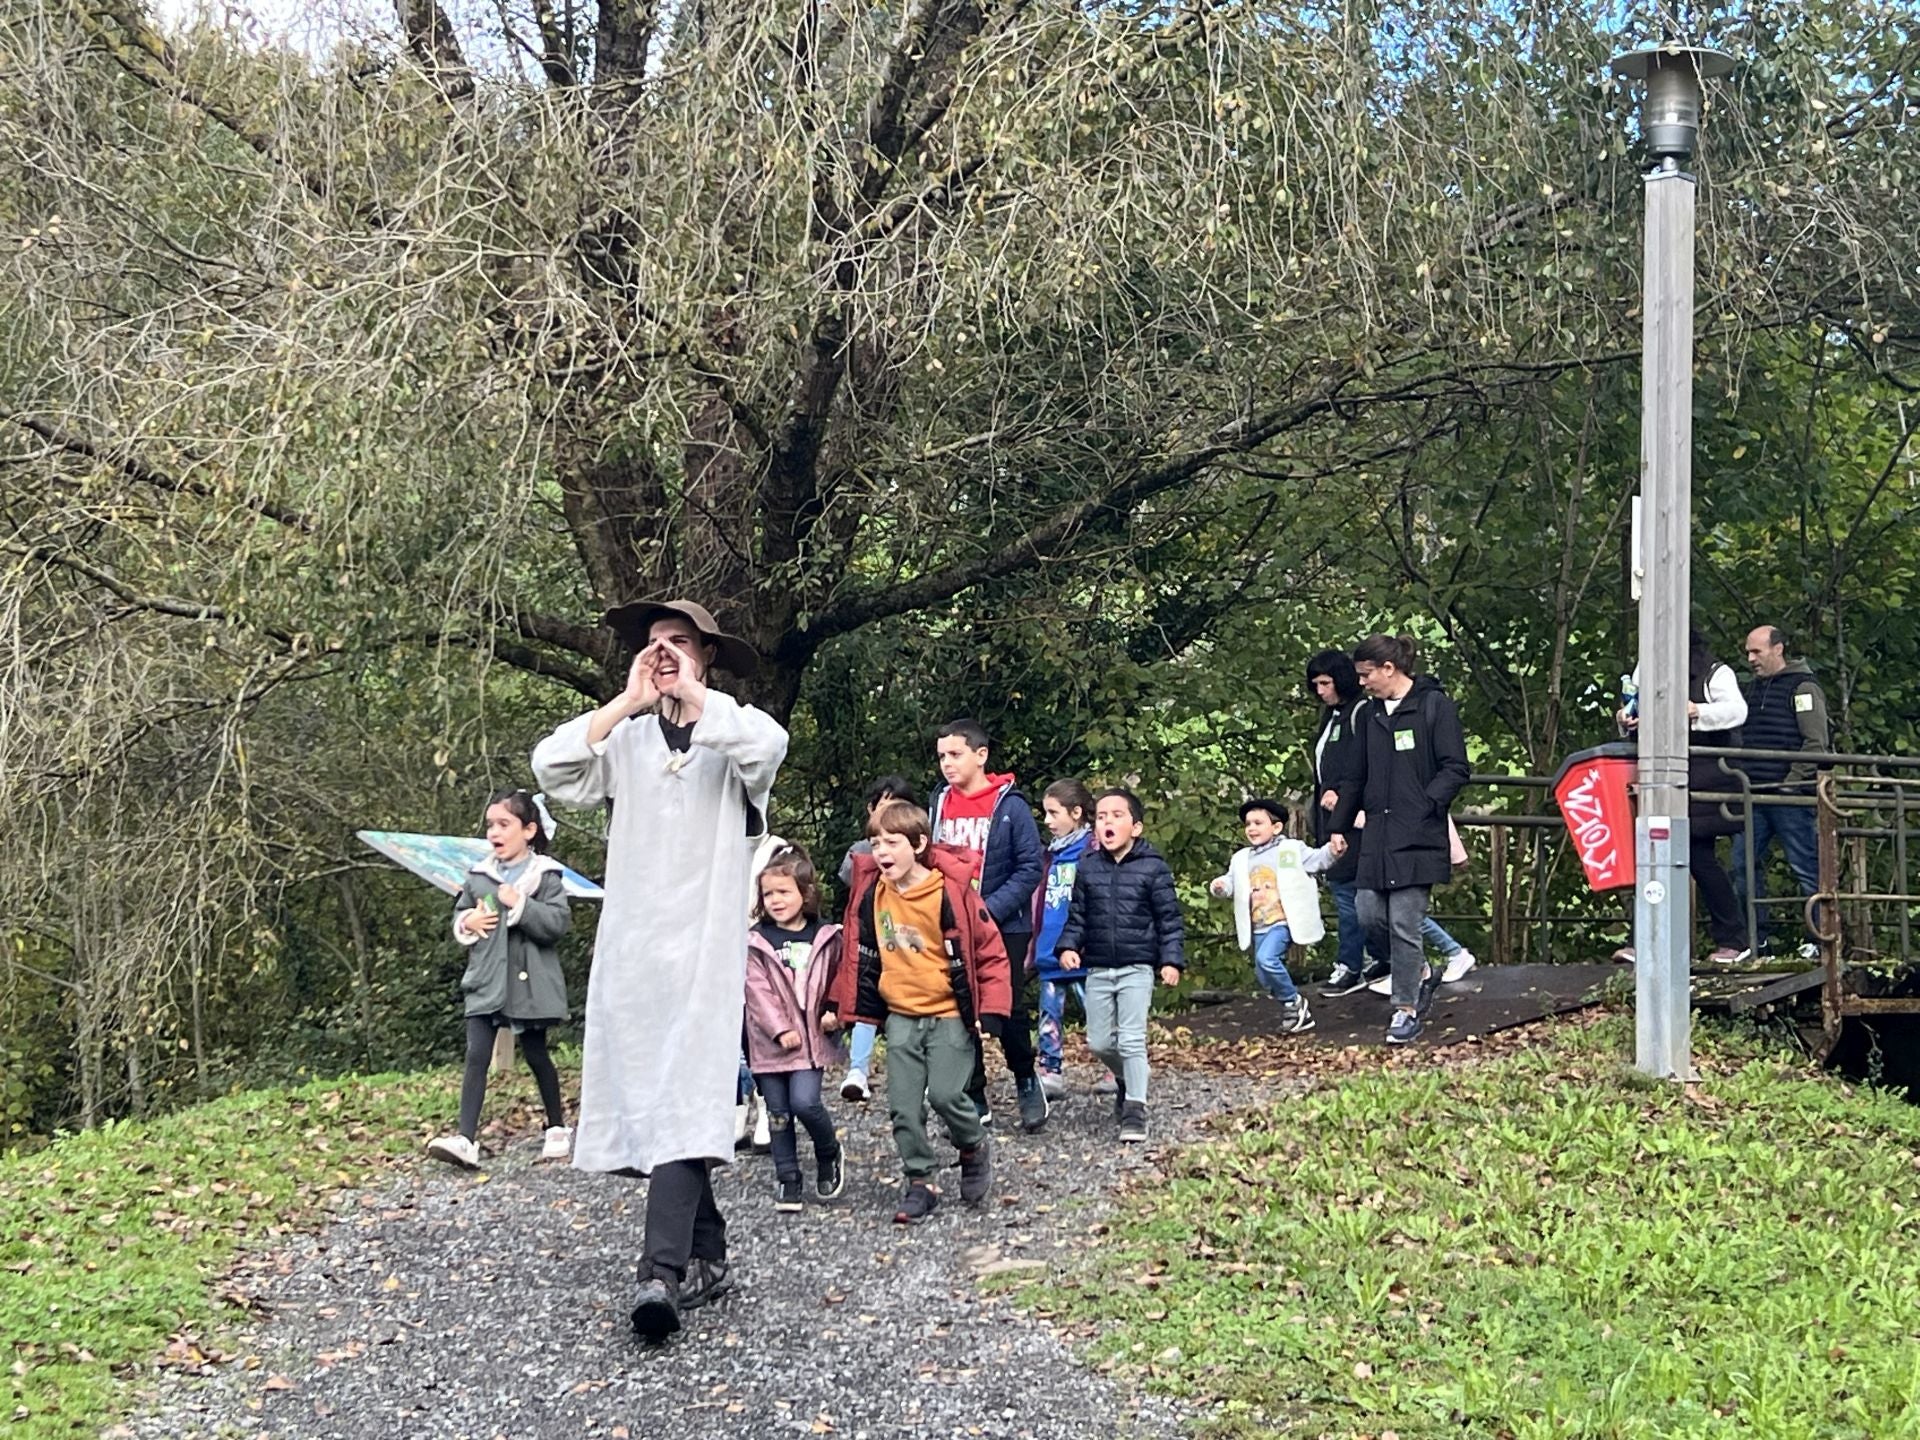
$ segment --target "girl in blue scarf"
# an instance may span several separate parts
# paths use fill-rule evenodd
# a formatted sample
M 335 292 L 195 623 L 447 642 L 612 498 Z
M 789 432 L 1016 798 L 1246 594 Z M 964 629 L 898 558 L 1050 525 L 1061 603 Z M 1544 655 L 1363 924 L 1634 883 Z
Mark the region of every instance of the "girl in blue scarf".
M 1056 781 L 1044 791 L 1043 811 L 1050 838 L 1042 882 L 1035 890 L 1033 963 L 1039 976 L 1039 1012 L 1036 1066 L 1044 1092 L 1050 1097 L 1062 1096 L 1062 1028 L 1068 991 L 1074 993 L 1085 1016 L 1084 971 L 1062 971 L 1055 954 L 1057 941 L 1066 920 L 1078 863 L 1089 843 L 1093 798 L 1087 786 L 1076 778 Z

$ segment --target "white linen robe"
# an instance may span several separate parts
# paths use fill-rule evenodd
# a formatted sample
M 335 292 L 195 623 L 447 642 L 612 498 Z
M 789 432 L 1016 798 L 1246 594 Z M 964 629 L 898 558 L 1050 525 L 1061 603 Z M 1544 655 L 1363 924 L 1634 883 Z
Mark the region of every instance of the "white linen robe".
M 689 1159 L 729 1160 L 733 1155 L 735 1090 L 741 1044 L 748 923 L 743 900 L 756 841 L 765 830 L 768 797 L 789 742 L 786 732 L 771 716 L 710 690 L 688 753 L 673 755 L 653 714 L 623 720 L 598 747 L 586 742 L 590 715 L 568 722 L 535 747 L 533 769 L 550 800 L 581 809 L 612 801 L 605 894 L 585 1006 L 582 1089 L 572 1158 L 577 1169 L 603 1172 Z

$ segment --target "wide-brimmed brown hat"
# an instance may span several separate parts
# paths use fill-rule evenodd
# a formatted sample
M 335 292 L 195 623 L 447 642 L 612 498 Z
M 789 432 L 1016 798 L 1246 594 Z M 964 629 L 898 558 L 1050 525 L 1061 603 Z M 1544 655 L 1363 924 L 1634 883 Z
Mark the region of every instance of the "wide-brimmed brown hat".
M 688 621 L 706 642 L 715 646 L 715 664 L 738 676 L 750 676 L 758 666 L 759 656 L 750 643 L 721 631 L 711 612 L 696 602 L 684 598 L 665 601 L 637 602 L 613 608 L 603 616 L 604 623 L 613 628 L 634 651 L 646 647 L 650 628 L 659 619 L 670 616 Z

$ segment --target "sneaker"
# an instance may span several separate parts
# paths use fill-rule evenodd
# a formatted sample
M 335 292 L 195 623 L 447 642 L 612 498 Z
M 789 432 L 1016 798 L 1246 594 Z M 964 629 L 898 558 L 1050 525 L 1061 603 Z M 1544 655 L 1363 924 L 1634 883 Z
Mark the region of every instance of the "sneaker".
M 1124 1105 L 1118 1138 L 1124 1143 L 1143 1143 L 1149 1138 L 1148 1112 L 1144 1102 L 1128 1100 Z
M 1334 998 L 1354 993 L 1367 984 L 1361 973 L 1346 965 L 1341 964 L 1336 966 L 1332 973 L 1319 989 L 1323 997 Z
M 1124 1090 L 1116 1081 L 1114 1091 L 1114 1118 L 1117 1123 L 1124 1120 L 1127 1112 L 1127 1100 Z
M 765 1102 L 761 1100 L 755 1107 L 756 1115 L 752 1137 L 752 1149 L 757 1153 L 768 1153 L 771 1148 L 771 1137 L 770 1118 Z
M 1411 1043 L 1419 1037 L 1423 1028 L 1423 1023 L 1419 1015 L 1413 1012 L 1396 1012 L 1387 1030 L 1386 1040 L 1389 1045 L 1402 1045 Z
M 867 1102 L 870 1098 L 870 1088 L 867 1074 L 863 1069 L 855 1067 L 849 1069 L 843 1081 L 840 1092 L 843 1100 L 854 1102 Z
M 933 1212 L 939 1201 L 938 1192 L 926 1182 L 909 1181 L 903 1193 L 902 1199 L 894 1217 L 895 1223 L 910 1224 L 925 1218 Z
M 1064 1098 L 1067 1092 L 1067 1087 L 1063 1077 L 1058 1073 L 1041 1071 L 1038 1078 L 1043 1094 L 1050 1100 Z
M 978 1205 L 985 1197 L 990 1189 L 993 1171 L 990 1139 L 983 1137 L 973 1149 L 960 1151 L 960 1193 L 962 1201 L 969 1205 Z
M 1118 1079 L 1110 1072 L 1106 1072 L 1095 1085 L 1092 1093 L 1099 1095 L 1109 1095 L 1117 1093 L 1119 1086 Z
M 843 1156 L 837 1152 L 831 1155 L 816 1157 L 817 1172 L 816 1177 L 816 1195 L 823 1200 L 837 1199 L 843 1192 L 845 1182 Z
M 429 1157 L 470 1170 L 478 1169 L 482 1160 L 475 1141 L 463 1135 L 454 1134 L 437 1138 L 426 1147 Z
M 1752 950 L 1723 946 L 1714 948 L 1706 957 L 1707 963 L 1731 965 L 1742 964 L 1751 958 Z
M 1280 1029 L 1283 1034 L 1300 1034 L 1314 1029 L 1316 1024 L 1304 995 L 1300 995 L 1290 1002 L 1284 1002 L 1281 1008 L 1282 1014 Z
M 1463 948 L 1447 958 L 1440 982 L 1446 984 L 1456 983 L 1465 977 L 1477 965 L 1477 958 L 1469 951 Z
M 570 1158 L 573 1136 L 572 1128 L 564 1126 L 553 1126 L 546 1129 L 540 1158 L 541 1162 L 564 1162 Z
M 803 1200 L 803 1186 L 799 1175 L 790 1178 L 777 1180 L 775 1210 L 780 1213 L 797 1213 L 802 1210 Z
M 652 1276 L 639 1284 L 630 1316 L 632 1326 L 637 1338 L 652 1344 L 662 1344 L 681 1328 L 681 1316 L 677 1286 L 672 1286 L 664 1279 Z
M 1611 960 L 1615 963 L 1630 965 L 1635 964 L 1637 958 L 1635 948 L 1631 945 L 1623 945 L 1612 953 Z
M 1367 992 L 1383 996 L 1391 995 L 1392 981 L 1391 973 L 1368 982 L 1363 987 Z
M 1042 1085 L 1037 1077 L 1031 1077 L 1016 1084 L 1021 1128 L 1028 1133 L 1037 1132 L 1046 1125 L 1050 1109 L 1048 1098 Z
M 752 1106 L 748 1103 L 740 1103 L 735 1106 L 734 1137 L 734 1147 L 738 1149 L 744 1147 L 748 1142 L 752 1128 Z
M 1417 1005 L 1416 1012 L 1420 1018 L 1424 1019 L 1431 1007 L 1441 983 L 1441 973 L 1430 965 L 1424 965 L 1420 984 L 1417 994 Z
M 983 1127 L 991 1128 L 993 1121 L 992 1111 L 988 1102 L 983 1096 L 971 1096 Z
M 696 1309 L 717 1299 L 734 1288 L 728 1263 L 695 1258 L 691 1261 L 679 1288 L 678 1299 L 679 1308 L 682 1313 Z
M 1798 949 L 1797 954 L 1801 960 L 1809 962 L 1818 962 L 1822 957 L 1821 948 L 1818 943 L 1812 941 L 1802 942 Z

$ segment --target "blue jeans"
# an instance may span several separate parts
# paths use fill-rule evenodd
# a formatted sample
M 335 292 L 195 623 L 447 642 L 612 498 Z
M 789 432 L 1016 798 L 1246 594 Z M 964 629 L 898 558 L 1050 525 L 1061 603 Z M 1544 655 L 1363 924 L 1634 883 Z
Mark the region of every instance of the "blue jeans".
M 1262 989 L 1282 1003 L 1290 1003 L 1298 999 L 1298 991 L 1286 965 L 1287 948 L 1291 942 L 1290 928 L 1282 923 L 1254 933 L 1253 952 L 1256 977 Z
M 1337 921 L 1337 964 L 1358 974 L 1365 966 L 1367 935 L 1358 918 L 1355 881 L 1328 881 L 1328 887 L 1334 898 Z
M 736 1105 L 748 1104 L 755 1090 L 755 1078 L 749 1070 L 743 1052 L 739 1063 L 736 1087 Z
M 777 1179 L 784 1181 L 799 1181 L 800 1172 L 794 1123 L 797 1119 L 808 1131 L 817 1160 L 837 1157 L 841 1151 L 831 1116 L 822 1099 L 822 1071 L 813 1069 L 781 1073 L 757 1073 L 754 1077 L 767 1106 L 771 1135 L 771 1150 Z
M 1085 981 L 1051 980 L 1042 976 L 1039 985 L 1039 1003 L 1037 1071 L 1057 1075 L 1061 1073 L 1063 1061 L 1063 1026 L 1067 997 L 1070 991 L 1077 999 L 1083 1015 L 1087 1013 Z
M 1422 935 L 1425 942 L 1433 947 L 1445 959 L 1466 948 L 1452 936 L 1429 914 L 1422 922 Z
M 877 1038 L 877 1027 L 870 1023 L 860 1022 L 854 1025 L 851 1030 L 849 1068 L 866 1073 L 869 1069 Z
M 1803 896 L 1813 895 L 1819 888 L 1818 851 L 1814 811 L 1805 808 L 1769 805 L 1752 806 L 1752 833 L 1754 850 L 1755 900 L 1764 899 L 1766 892 L 1764 868 L 1771 842 L 1777 839 Z M 1746 905 L 1746 834 L 1737 832 L 1733 838 L 1732 877 L 1735 893 L 1744 913 Z M 1764 946 L 1768 939 L 1770 906 L 1756 907 L 1753 941 L 1755 950 Z

